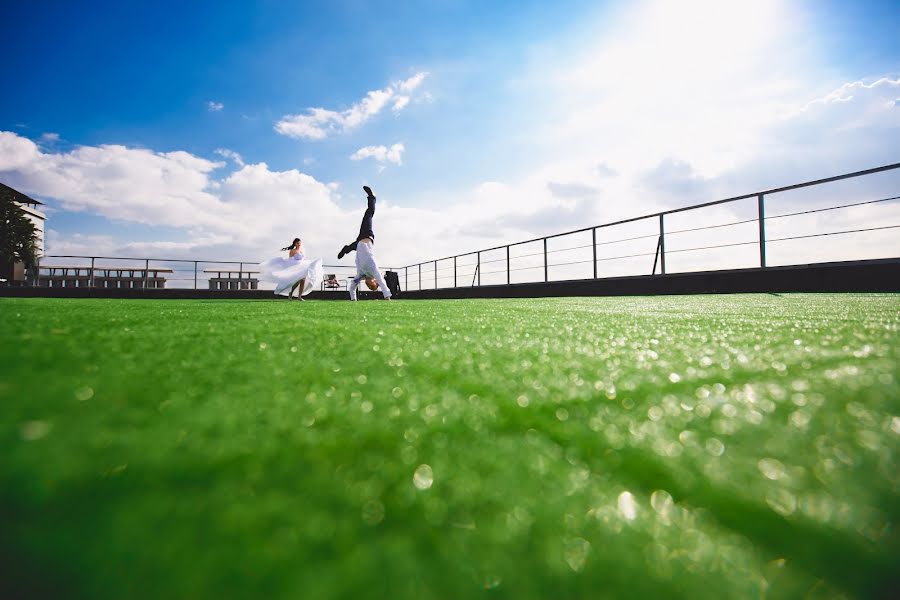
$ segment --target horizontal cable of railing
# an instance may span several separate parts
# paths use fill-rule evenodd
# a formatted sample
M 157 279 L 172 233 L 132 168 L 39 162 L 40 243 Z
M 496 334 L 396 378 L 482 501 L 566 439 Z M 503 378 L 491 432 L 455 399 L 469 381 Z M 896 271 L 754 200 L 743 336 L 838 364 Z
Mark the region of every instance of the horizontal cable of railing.
M 900 225 L 886 226 L 820 233 L 767 239 L 768 243 L 829 236 L 900 228 Z M 749 245 L 759 244 L 758 240 L 679 249 L 665 250 L 668 254 Z M 639 257 L 654 256 L 655 253 L 641 253 L 621 256 L 598 258 L 597 262 Z M 584 264 L 590 264 L 594 260 L 583 260 L 561 263 L 549 263 L 546 267 L 554 267 Z M 511 268 L 510 271 L 515 271 L 544 268 L 544 264 L 524 267 Z M 507 273 L 506 269 L 495 271 L 483 271 L 483 275 L 502 273 Z

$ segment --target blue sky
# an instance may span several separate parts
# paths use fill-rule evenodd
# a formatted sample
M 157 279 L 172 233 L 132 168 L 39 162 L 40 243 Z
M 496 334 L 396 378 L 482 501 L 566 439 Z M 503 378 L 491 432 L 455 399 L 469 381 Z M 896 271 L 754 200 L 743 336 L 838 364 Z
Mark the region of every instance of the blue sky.
M 384 201 L 389 256 L 395 261 L 476 248 L 621 216 L 750 190 L 899 160 L 897 108 L 885 109 L 887 100 L 900 98 L 900 9 L 892 2 L 665 2 L 661 0 L 611 3 L 581 1 L 271 2 L 80 2 L 14 3 L 4 7 L 3 43 L 16 51 L 0 70 L 13 92 L 0 95 L 0 131 L 6 132 L 6 146 L 0 146 L 0 179 L 46 201 L 51 211 L 50 251 L 105 250 L 261 259 L 291 231 L 302 230 L 329 256 L 343 233 L 353 236 L 363 183 L 371 183 Z M 283 134 L 275 125 L 316 106 L 336 115 L 360 105 L 370 92 L 384 92 L 390 101 L 349 128 L 339 115 L 321 139 Z M 661 182 L 695 195 L 642 193 Z M 775 141 L 791 164 L 766 162 Z M 850 100 L 833 92 L 860 81 Z M 822 136 L 845 149 L 823 153 Z M 870 118 L 848 138 L 846 124 Z M 239 228 L 256 215 L 263 215 L 252 231 Z M 694 182 L 650 180 L 664 175 Z

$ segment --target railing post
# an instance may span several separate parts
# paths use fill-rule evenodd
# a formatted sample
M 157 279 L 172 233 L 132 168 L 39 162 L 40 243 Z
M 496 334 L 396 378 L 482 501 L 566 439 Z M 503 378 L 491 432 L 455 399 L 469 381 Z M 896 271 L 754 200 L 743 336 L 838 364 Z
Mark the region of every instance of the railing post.
M 759 241 L 760 263 L 761 268 L 766 268 L 766 246 L 765 223 L 765 214 L 764 195 L 759 193 L 758 198 L 758 209 L 759 231 Z
M 145 259 L 145 267 L 143 281 L 143 286 L 144 290 L 146 290 L 148 285 L 149 265 L 149 259 Z
M 545 282 L 548 282 L 548 261 L 547 242 L 547 238 L 543 238 L 543 246 L 544 268 Z
M 593 268 L 593 278 L 597 280 L 597 256 L 596 233 L 598 231 L 594 227 L 592 230 L 592 246 Z
M 435 259 L 434 264 L 434 271 L 435 285 L 435 289 L 437 289 L 438 285 L 437 266 L 437 262 Z
M 510 247 L 511 246 L 507 245 L 506 250 L 506 267 L 507 281 L 507 285 L 509 285 L 511 281 L 510 276 L 511 271 L 510 268 Z
M 95 286 L 95 258 L 91 256 L 91 267 L 90 280 L 89 287 L 92 288 Z
M 457 286 L 457 258 L 455 255 L 453 258 L 453 267 L 454 271 L 453 278 L 453 287 L 456 288 Z
M 194 290 L 197 290 L 197 277 L 198 261 L 194 261 Z
M 478 285 L 480 288 L 481 284 L 481 280 L 480 261 L 480 257 L 481 253 L 479 250 L 477 253 L 477 266 L 476 268 Z
M 659 218 L 659 238 L 660 260 L 660 271 L 662 275 L 666 275 L 665 256 L 664 227 L 664 215 L 660 213 Z
M 660 244 L 661 238 L 658 237 L 658 241 L 654 256 L 654 261 L 652 270 L 651 275 L 655 275 L 659 257 Z

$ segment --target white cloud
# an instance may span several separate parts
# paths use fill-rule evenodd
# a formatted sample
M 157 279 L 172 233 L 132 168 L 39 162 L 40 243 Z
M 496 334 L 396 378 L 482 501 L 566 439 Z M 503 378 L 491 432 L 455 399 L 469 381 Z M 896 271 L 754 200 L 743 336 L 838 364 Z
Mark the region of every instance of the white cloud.
M 891 109 L 895 107 L 896 100 L 891 101 L 892 97 L 900 93 L 900 78 L 894 80 L 887 77 L 883 77 L 871 83 L 866 83 L 863 81 L 858 81 L 846 83 L 820 98 L 816 98 L 805 105 L 800 112 L 808 111 L 813 109 L 818 105 L 823 105 L 831 103 L 841 103 L 852 102 L 856 93 L 860 92 L 865 92 L 877 89 L 883 89 L 887 91 L 888 99 L 884 104 L 882 108 Z
M 596 164 L 594 169 L 597 174 L 603 177 L 615 177 L 619 173 L 607 164 L 603 162 Z
M 233 160 L 236 165 L 243 167 L 245 163 L 241 155 L 235 151 L 223 148 L 218 149 L 214 150 L 215 153 L 226 158 Z
M 22 168 L 31 163 L 39 156 L 40 152 L 36 144 L 29 139 L 18 135 L 16 133 L 0 131 L 0 172 L 9 171 L 14 171 Z
M 392 109 L 395 113 L 399 112 L 409 104 L 410 100 L 410 96 L 398 96 L 394 101 Z
M 373 146 L 368 146 L 358 149 L 354 154 L 350 156 L 350 160 L 358 161 L 367 158 L 372 158 L 381 163 L 389 162 L 398 165 L 402 165 L 402 154 L 406 147 L 401 143 L 396 143 L 389 148 L 383 145 Z
M 66 153 L 41 152 L 31 141 L 6 132 L 0 134 L 0 172 L 10 172 L 11 182 L 37 194 L 58 199 L 63 209 L 94 212 L 108 217 L 147 224 L 180 227 L 187 223 L 202 221 L 226 223 L 229 211 L 211 191 L 210 172 L 224 164 L 206 160 L 182 151 L 162 153 L 116 145 L 83 146 Z
M 43 152 L 32 141 L 9 132 L 0 132 L 0 180 L 65 210 L 103 216 L 111 220 L 166 227 L 172 231 L 149 241 L 136 242 L 118 235 L 113 227 L 106 236 L 48 236 L 48 252 L 94 255 L 101 251 L 110 255 L 255 261 L 272 256 L 293 237 L 301 235 L 309 252 L 333 263 L 332 257 L 347 240 L 355 236 L 365 204 L 361 190 L 344 199 L 339 184 L 322 182 L 297 170 L 273 171 L 264 163 L 246 165 L 219 179 L 214 174 L 225 165 L 184 152 L 162 152 L 116 145 L 86 146 L 67 152 Z M 527 220 L 533 203 L 517 198 L 511 191 L 489 185 L 480 187 L 470 198 L 436 210 L 406 207 L 387 193 L 380 194 L 376 225 L 379 238 L 379 259 L 385 266 L 403 264 L 419 256 L 423 248 L 436 253 L 483 245 L 491 237 L 468 225 L 477 225 L 499 215 Z M 384 162 L 400 161 L 402 144 L 383 149 Z M 383 154 L 375 150 L 372 159 Z
M 41 138 L 43 141 L 52 143 L 59 141 L 60 137 L 59 133 L 50 132 L 42 134 Z
M 207 106 L 208 111 L 212 112 L 216 112 L 220 111 L 224 108 L 224 104 L 220 102 L 212 101 L 208 101 L 206 106 Z
M 358 127 L 379 113 L 391 102 L 393 112 L 399 112 L 410 103 L 410 93 L 417 89 L 428 74 L 421 72 L 406 80 L 392 83 L 383 89 L 369 91 L 365 97 L 346 110 L 338 111 L 315 107 L 307 109 L 306 114 L 285 115 L 273 126 L 278 133 L 294 138 L 319 140 L 336 133 L 343 133 Z
M 138 256 L 163 253 L 168 258 L 192 257 L 255 260 L 276 254 L 279 248 L 301 232 L 309 248 L 328 256 L 356 232 L 361 211 L 340 209 L 337 185 L 323 183 L 296 170 L 273 171 L 264 163 L 246 164 L 220 180 L 213 173 L 225 165 L 183 152 L 159 152 L 116 145 L 84 146 L 65 153 L 41 151 L 32 141 L 9 132 L 0 132 L 0 181 L 45 200 L 65 210 L 103 216 L 111 220 L 167 227 L 174 231 L 160 240 L 136 243 L 112 234 L 98 237 L 71 236 L 64 240 L 58 236 L 48 241 L 48 251 L 94 255 L 102 249 Z
M 596 195 L 598 191 L 595 187 L 579 182 L 559 182 L 549 181 L 547 187 L 553 196 L 560 198 L 583 198 L 592 197 Z
M 398 88 L 404 92 L 412 92 L 421 85 L 428 73 L 426 72 L 419 72 L 408 79 L 395 84 L 397 88 Z

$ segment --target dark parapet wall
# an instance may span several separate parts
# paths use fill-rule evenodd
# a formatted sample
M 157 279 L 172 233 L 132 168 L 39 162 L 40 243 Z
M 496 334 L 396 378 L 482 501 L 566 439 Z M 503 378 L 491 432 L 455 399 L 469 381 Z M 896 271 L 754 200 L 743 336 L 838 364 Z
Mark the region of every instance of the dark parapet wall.
M 688 294 L 806 292 L 900 292 L 900 258 L 774 267 L 610 278 L 450 288 L 404 292 L 400 297 L 414 299 L 463 298 L 509 298 L 583 296 L 610 296 Z

